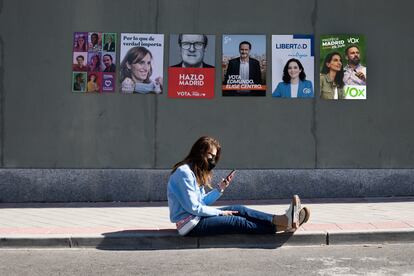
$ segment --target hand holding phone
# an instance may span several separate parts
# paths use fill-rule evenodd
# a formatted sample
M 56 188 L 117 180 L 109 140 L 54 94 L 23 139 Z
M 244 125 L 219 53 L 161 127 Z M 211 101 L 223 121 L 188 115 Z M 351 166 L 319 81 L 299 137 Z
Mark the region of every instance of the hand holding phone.
M 227 188 L 235 174 L 236 170 L 233 169 L 226 177 L 227 178 L 222 179 L 222 180 L 218 186 L 219 186 L 219 191 L 220 189 L 222 193 L 226 187 Z
M 224 180 L 226 180 L 229 184 L 232 179 L 236 171 L 234 168 L 226 177 Z

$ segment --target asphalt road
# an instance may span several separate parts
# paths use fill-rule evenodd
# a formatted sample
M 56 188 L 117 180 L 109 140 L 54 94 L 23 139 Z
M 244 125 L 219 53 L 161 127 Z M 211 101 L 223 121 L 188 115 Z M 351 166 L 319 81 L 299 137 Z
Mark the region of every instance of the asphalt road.
M 28 250 L 4 249 L 0 250 L 0 275 L 7 275 L 169 275 L 331 275 L 414 275 L 414 244 L 400 245 L 339 246 L 301 247 L 284 247 L 276 249 L 207 249 L 185 250 L 131 251 L 106 251 L 91 249 L 34 249 Z

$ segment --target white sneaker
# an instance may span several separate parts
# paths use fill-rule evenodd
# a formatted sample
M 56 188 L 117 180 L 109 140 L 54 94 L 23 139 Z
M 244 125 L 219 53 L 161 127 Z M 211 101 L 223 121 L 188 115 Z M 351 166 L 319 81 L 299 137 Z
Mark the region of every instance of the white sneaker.
M 292 198 L 292 201 L 288 209 L 286 210 L 285 215 L 287 217 L 288 221 L 287 230 L 285 231 L 292 231 L 296 230 L 299 226 L 299 213 L 301 209 L 301 205 L 299 196 L 295 194 Z

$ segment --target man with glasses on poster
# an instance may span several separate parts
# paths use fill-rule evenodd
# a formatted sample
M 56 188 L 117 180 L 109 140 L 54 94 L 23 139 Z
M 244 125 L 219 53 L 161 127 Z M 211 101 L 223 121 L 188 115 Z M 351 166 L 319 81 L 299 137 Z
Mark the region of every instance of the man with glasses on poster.
M 178 44 L 180 48 L 181 55 L 182 61 L 178 64 L 172 66 L 172 67 L 195 68 L 214 68 L 214 67 L 204 62 L 204 56 L 208 42 L 208 39 L 206 35 L 188 34 L 179 34 L 178 40 Z

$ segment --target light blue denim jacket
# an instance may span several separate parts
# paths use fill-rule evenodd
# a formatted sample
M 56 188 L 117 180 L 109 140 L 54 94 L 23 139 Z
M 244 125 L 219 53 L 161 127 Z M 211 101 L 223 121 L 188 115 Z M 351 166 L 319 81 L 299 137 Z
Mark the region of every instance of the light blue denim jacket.
M 174 173 L 170 175 L 167 191 L 168 202 L 171 222 L 175 223 L 191 215 L 203 217 L 204 216 L 219 216 L 223 211 L 213 207 L 207 206 L 214 203 L 222 194 L 216 189 L 214 189 L 207 194 L 205 192 L 204 187 L 198 185 L 196 179 L 195 175 L 188 165 L 186 164 L 177 168 L 177 169 Z

